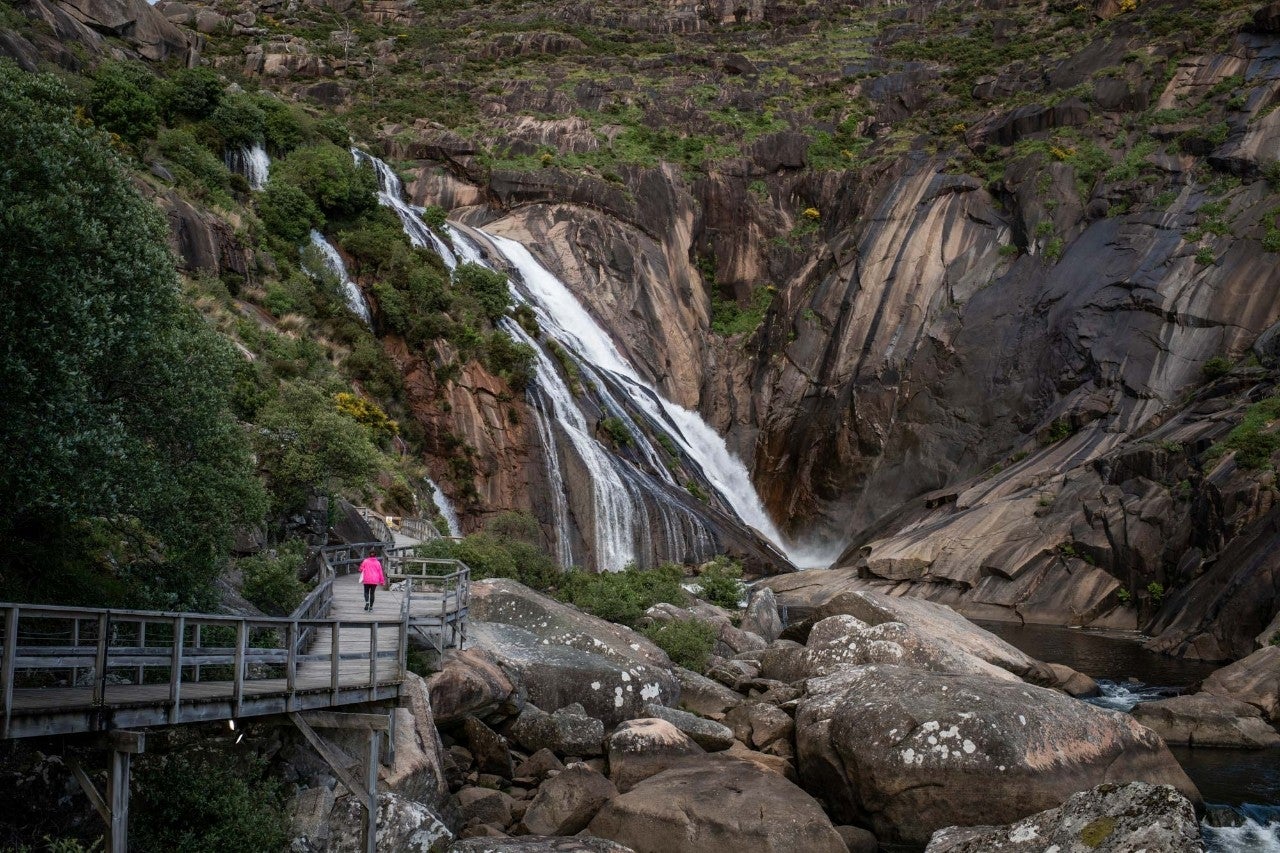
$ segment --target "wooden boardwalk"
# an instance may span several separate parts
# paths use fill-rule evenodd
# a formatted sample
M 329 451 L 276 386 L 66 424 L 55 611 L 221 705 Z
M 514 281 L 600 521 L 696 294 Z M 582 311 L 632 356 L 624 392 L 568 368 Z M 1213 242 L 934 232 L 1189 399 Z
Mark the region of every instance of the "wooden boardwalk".
M 364 549 L 329 549 L 316 589 L 291 617 L 276 618 L 0 604 L 3 627 L 0 650 L 0 739 L 103 731 L 315 710 L 398 698 L 411 638 L 441 650 L 465 642 L 469 569 L 455 561 L 405 559 L 393 550 L 386 561 L 392 590 L 378 589 L 373 612 L 363 610 L 363 589 L 352 569 Z

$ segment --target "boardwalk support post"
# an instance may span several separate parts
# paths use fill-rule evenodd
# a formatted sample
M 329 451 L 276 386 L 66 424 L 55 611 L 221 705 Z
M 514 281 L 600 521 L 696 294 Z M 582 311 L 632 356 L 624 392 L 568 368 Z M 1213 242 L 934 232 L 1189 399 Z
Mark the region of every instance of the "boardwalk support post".
M 320 756 L 325 760 L 337 777 L 360 802 L 364 809 L 362 819 L 362 853 L 376 853 L 377 793 L 377 775 L 382 731 L 391 731 L 392 719 L 390 714 L 343 713 L 322 711 L 304 713 L 290 713 L 289 717 Z M 367 749 L 364 761 L 363 781 L 354 777 L 342 754 L 316 732 L 314 727 L 362 730 L 367 731 Z
M 107 838 L 108 842 L 107 853 L 128 853 L 128 820 L 131 756 L 145 751 L 145 732 L 113 731 L 108 733 L 102 745 L 108 750 L 108 789 L 105 797 L 99 792 L 93 782 L 73 758 L 68 762 L 75 778 L 108 827 Z

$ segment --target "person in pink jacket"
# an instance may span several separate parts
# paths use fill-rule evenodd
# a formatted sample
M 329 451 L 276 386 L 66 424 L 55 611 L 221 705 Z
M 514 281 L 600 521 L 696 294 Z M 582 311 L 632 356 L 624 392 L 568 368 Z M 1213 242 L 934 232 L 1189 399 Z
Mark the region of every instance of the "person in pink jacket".
M 373 608 L 375 591 L 378 586 L 385 584 L 386 580 L 382 565 L 376 555 L 376 551 L 370 551 L 368 556 L 362 561 L 359 568 L 364 591 L 365 611 L 371 611 Z

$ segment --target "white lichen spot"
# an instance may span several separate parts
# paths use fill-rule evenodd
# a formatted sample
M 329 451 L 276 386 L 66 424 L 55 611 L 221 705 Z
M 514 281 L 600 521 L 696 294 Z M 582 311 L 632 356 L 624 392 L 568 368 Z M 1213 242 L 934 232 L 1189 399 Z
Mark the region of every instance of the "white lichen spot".
M 963 751 L 967 754 L 973 754 L 976 750 L 976 746 L 970 739 L 965 739 L 962 744 Z
M 1035 826 L 1031 825 L 1020 824 L 1014 827 L 1009 836 L 1010 841 L 1016 843 L 1023 843 L 1031 841 L 1040 836 Z
M 902 754 L 903 759 L 905 764 L 909 765 L 913 763 L 915 758 L 915 753 L 914 749 L 908 748 Z
M 591 683 L 591 689 L 595 690 L 597 691 L 601 689 L 602 685 L 600 681 L 596 681 Z
M 648 700 L 657 699 L 660 695 L 660 688 L 658 684 L 654 683 L 655 684 L 648 684 L 643 686 L 640 694 L 643 699 Z
M 1021 724 L 1021 725 L 1025 726 L 1026 724 L 1026 720 L 1025 716 L 1020 714 L 1019 716 L 1019 720 Z

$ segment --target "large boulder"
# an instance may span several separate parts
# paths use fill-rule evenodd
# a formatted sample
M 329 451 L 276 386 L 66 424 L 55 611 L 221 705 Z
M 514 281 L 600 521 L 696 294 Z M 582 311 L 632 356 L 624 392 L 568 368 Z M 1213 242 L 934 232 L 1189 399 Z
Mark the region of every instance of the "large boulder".
M 1171 787 L 1133 782 L 1119 785 L 1107 783 L 1073 795 L 1060 807 L 1044 811 L 1007 826 L 948 827 L 934 834 L 925 853 L 1040 853 L 1051 850 L 1067 853 L 1134 853 L 1141 850 L 1163 853 L 1200 853 L 1203 849 L 1194 808 L 1188 800 Z
M 614 784 L 601 774 L 582 766 L 575 766 L 551 778 L 540 787 L 524 815 L 523 823 L 531 834 L 549 836 L 574 834 L 584 829 L 603 805 L 619 793 Z
M 685 711 L 671 708 L 654 703 L 645 706 L 645 712 L 650 717 L 665 720 L 687 735 L 696 743 L 710 753 L 731 748 L 735 739 L 733 730 L 721 723 L 700 717 Z
M 378 810 L 376 820 L 378 849 L 408 853 L 441 853 L 449 847 L 453 835 L 440 819 L 423 804 L 408 799 L 394 793 L 386 792 L 378 794 Z M 359 853 L 365 849 L 361 839 L 361 832 L 363 807 L 355 796 L 348 795 L 339 799 L 330 814 L 329 843 L 326 849 L 332 853 Z
M 626 721 L 607 740 L 607 753 L 610 777 L 620 792 L 626 792 L 639 782 L 667 769 L 686 757 L 704 753 L 693 740 L 666 721 L 652 718 Z
M 680 707 L 690 712 L 713 719 L 722 718 L 727 711 L 743 701 L 742 695 L 717 681 L 682 667 L 676 667 L 674 673 L 680 684 Z
M 1247 657 L 1215 672 L 1206 679 L 1202 686 L 1202 692 L 1238 699 L 1259 708 L 1272 723 L 1280 723 L 1280 646 L 1269 646 L 1255 652 Z
M 57 0 L 57 5 L 78 21 L 97 32 L 118 37 L 145 59 L 156 61 L 173 59 L 185 64 L 194 53 L 197 40 L 188 36 L 144 0 Z
M 607 803 L 588 826 L 589 834 L 618 841 L 639 853 L 704 853 L 708 851 L 732 851 L 736 853 L 781 853 L 788 850 L 809 853 L 846 853 L 845 844 L 817 803 L 796 785 L 752 763 L 719 754 L 686 759 L 672 768 L 647 779 Z
M 835 615 L 814 623 L 804 648 L 782 645 L 770 648 L 762 656 L 760 673 L 763 677 L 789 683 L 812 677 L 827 675 L 847 666 L 871 664 L 896 664 L 951 674 L 983 676 L 999 680 L 1017 680 L 1016 676 L 958 647 L 953 647 L 902 622 L 890 621 L 872 626 L 851 615 Z
M 991 633 L 977 626 L 948 606 L 918 598 L 896 597 L 868 591 L 840 592 L 816 608 L 810 616 L 815 622 L 832 615 L 850 615 L 871 626 L 892 622 L 903 623 L 947 648 L 962 651 L 1023 678 L 1048 684 L 1053 680 L 1043 664 Z
M 635 853 L 631 849 L 605 839 L 586 837 L 521 837 L 519 838 L 471 838 L 458 841 L 448 848 L 448 853 Z
M 427 682 L 437 721 L 443 726 L 460 721 L 469 715 L 484 718 L 517 714 L 523 704 L 523 697 L 519 688 L 502 669 L 494 657 L 483 649 L 472 648 L 465 650 L 449 649 L 442 656 L 440 670 L 432 674 Z
M 882 841 L 926 842 L 935 830 L 950 825 L 1010 822 L 1057 805 L 1073 793 L 1109 781 L 1141 781 L 1172 785 L 1198 803 L 1200 795 L 1158 736 L 1123 714 L 1099 709 L 1053 690 L 1022 684 L 878 665 L 852 668 L 807 682 L 808 696 L 800 701 L 796 717 L 797 756 L 803 785 L 826 799 L 834 819 L 869 826 Z
M 740 628 L 760 636 L 768 642 L 772 642 L 780 636 L 784 627 L 778 608 L 776 597 L 772 589 L 762 586 L 751 589 L 746 609 Z
M 1209 747 L 1265 748 L 1280 745 L 1280 734 L 1267 723 L 1258 707 L 1233 698 L 1202 693 L 1137 704 L 1131 711 L 1133 718 L 1162 737 L 1167 743 Z

